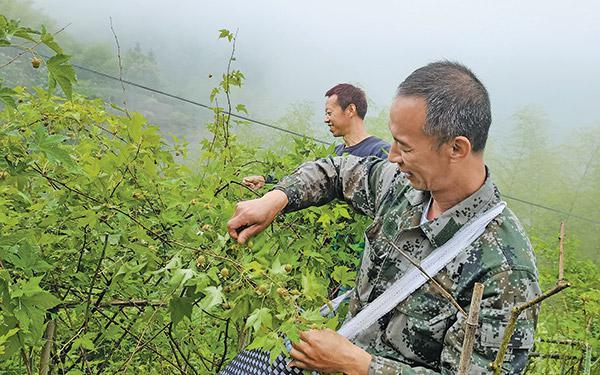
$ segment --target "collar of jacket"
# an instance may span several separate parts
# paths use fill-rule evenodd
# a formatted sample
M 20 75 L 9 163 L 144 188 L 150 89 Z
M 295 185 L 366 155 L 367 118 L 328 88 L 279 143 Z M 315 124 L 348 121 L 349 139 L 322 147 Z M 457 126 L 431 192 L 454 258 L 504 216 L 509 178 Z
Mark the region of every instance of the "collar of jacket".
M 483 185 L 478 190 L 461 202 L 449 209 L 433 220 L 420 225 L 419 224 L 424 209 L 431 196 L 430 191 L 423 191 L 410 188 L 405 195 L 411 207 L 412 215 L 410 221 L 414 226 L 419 226 L 431 243 L 433 247 L 437 248 L 447 242 L 462 227 L 476 217 L 500 201 L 500 195 L 498 189 L 492 181 L 488 168 L 486 166 L 486 178 Z

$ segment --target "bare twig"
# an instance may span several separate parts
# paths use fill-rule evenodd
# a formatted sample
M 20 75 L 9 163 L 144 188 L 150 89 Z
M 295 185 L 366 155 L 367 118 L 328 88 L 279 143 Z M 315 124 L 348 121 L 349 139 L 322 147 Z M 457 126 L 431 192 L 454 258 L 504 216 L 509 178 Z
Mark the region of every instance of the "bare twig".
M 560 228 L 559 247 L 559 269 L 558 280 L 560 281 L 564 280 L 564 250 L 565 228 L 565 223 L 561 222 Z
M 582 341 L 578 340 L 561 340 L 543 339 L 539 339 L 539 342 L 555 344 L 563 345 L 576 346 L 581 347 L 586 344 Z
M 119 41 L 113 26 L 112 17 L 109 17 L 110 23 L 110 28 L 112 32 L 115 39 L 117 50 L 117 54 L 119 70 L 119 81 L 120 81 L 124 97 L 123 98 L 123 103 L 125 112 L 128 118 L 131 118 L 127 106 L 127 100 L 125 88 L 122 75 L 123 75 L 123 69 L 120 50 L 120 46 Z
M 99 303 L 97 306 L 93 306 L 94 309 L 100 308 L 111 307 L 149 307 L 147 306 L 156 307 L 166 307 L 168 304 L 162 301 L 142 300 L 137 300 L 115 300 L 103 302 Z M 64 309 L 73 308 L 81 305 L 83 303 L 80 301 L 68 301 L 57 305 L 57 308 L 62 308 Z
M 516 328 L 516 323 L 519 316 L 523 311 L 535 305 L 569 287 L 570 287 L 570 284 L 564 281 L 559 281 L 555 287 L 530 301 L 517 306 L 513 307 L 510 318 L 505 330 L 502 342 L 495 360 L 491 365 L 495 374 L 500 374 L 501 369 L 501 365 L 503 361 L 515 328 Z
M 580 357 L 572 355 L 568 355 L 557 353 L 543 353 L 533 352 L 528 355 L 528 357 L 533 358 L 533 357 L 540 358 L 548 359 L 563 360 L 580 360 Z
M 134 350 L 129 357 L 125 363 L 121 367 L 118 371 L 122 369 L 124 374 L 127 373 L 128 368 L 135 355 L 140 351 L 143 346 L 141 346 L 143 342 L 143 338 L 146 333 L 150 328 L 151 324 L 150 324 L 154 319 L 159 309 L 154 309 L 154 311 L 150 317 L 146 322 L 146 326 L 137 339 L 137 342 Z M 170 298 L 176 290 L 175 288 L 174 290 L 163 298 L 161 302 L 164 302 Z
M 95 272 L 91 280 L 87 296 L 86 307 L 83 326 L 86 327 L 89 320 L 90 307 L 91 301 L 92 291 L 100 270 L 101 264 L 104 259 L 106 253 L 106 249 L 108 245 L 108 240 L 109 236 L 106 232 L 104 239 L 101 255 L 98 261 Z
M 413 257 L 406 253 L 388 238 L 384 236 L 384 240 L 390 245 L 422 273 L 426 276 L 429 280 L 442 294 L 446 299 L 450 301 L 453 306 L 465 317 L 469 316 L 468 315 L 452 295 L 438 282 L 425 271 L 417 260 L 413 259 Z
M 473 347 L 475 340 L 475 335 L 478 325 L 478 321 L 481 301 L 484 289 L 483 283 L 475 283 L 474 285 L 469 313 L 468 317 L 465 323 L 465 334 L 462 349 L 458 373 L 460 375 L 465 375 L 469 373 L 472 351 L 473 353 Z
M 168 327 L 166 333 L 168 337 L 175 349 L 181 356 L 183 360 L 186 364 L 191 370 L 194 374 L 198 374 L 194 367 L 189 361 L 184 354 L 176 340 L 174 338 L 172 334 L 172 329 L 173 323 L 171 322 Z
M 261 197 L 261 195 L 247 186 L 237 181 L 231 180 L 224 185 L 217 189 L 214 194 L 215 197 L 232 184 L 238 185 L 248 190 L 258 197 Z
M 228 318 L 226 322 L 224 337 L 224 349 L 223 354 L 219 363 L 216 370 L 216 373 L 220 373 L 219 372 L 226 358 L 228 349 L 228 333 L 229 329 L 230 319 Z
M 58 188 L 54 185 L 59 185 L 72 192 L 76 194 L 84 197 L 98 204 L 104 204 L 101 201 L 89 195 L 69 186 L 66 184 L 46 174 L 43 170 L 39 165 L 35 164 L 32 169 L 48 180 L 52 185 L 56 189 Z M 161 234 L 154 231 L 142 223 L 136 218 L 129 213 L 123 210 L 119 207 L 111 204 L 107 204 L 106 208 L 120 213 L 124 215 L 144 229 L 148 233 L 161 241 L 161 242 L 166 243 L 171 242 Z
M 83 228 L 84 232 L 83 243 L 80 252 L 75 272 L 75 274 L 79 273 L 83 256 L 87 243 L 87 230 L 88 226 L 87 225 Z M 72 288 L 72 285 L 69 285 L 63 296 L 59 299 L 63 300 L 67 297 L 70 292 Z
M 178 366 L 172 361 L 167 358 L 155 348 L 149 345 L 150 341 L 143 341 L 141 337 L 139 337 L 128 328 L 124 326 L 117 322 L 116 321 L 116 325 L 138 341 L 138 343 L 143 343 L 142 347 L 146 347 L 164 360 L 182 373 L 186 373 Z M 100 310 L 97 311 L 106 318 L 110 318 Z M 163 331 L 162 329 L 159 333 Z M 152 338 L 155 338 L 158 334 L 157 335 Z M 164 329 L 166 329 L 166 325 L 165 327 Z

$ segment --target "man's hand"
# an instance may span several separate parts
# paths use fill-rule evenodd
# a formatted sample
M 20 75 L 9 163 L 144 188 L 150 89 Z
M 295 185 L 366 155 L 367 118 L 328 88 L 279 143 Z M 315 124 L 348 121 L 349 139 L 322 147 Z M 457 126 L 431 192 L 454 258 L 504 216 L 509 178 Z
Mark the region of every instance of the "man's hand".
M 326 373 L 342 372 L 349 375 L 367 374 L 371 360 L 371 355 L 362 349 L 354 345 L 347 339 L 331 329 L 323 330 L 312 330 L 300 333 L 301 342 L 292 344 L 293 347 L 290 354 L 293 359 L 289 366 L 315 370 Z
M 236 205 L 236 210 L 233 216 L 228 222 L 228 231 L 231 237 L 235 239 L 240 243 L 245 243 L 247 239 L 265 229 L 274 219 L 277 214 L 287 205 L 288 201 L 287 195 L 283 192 L 279 190 L 274 190 L 269 192 L 260 198 L 252 200 L 240 202 Z
M 244 185 L 249 188 L 253 190 L 257 190 L 261 188 L 265 185 L 265 178 L 264 176 L 260 176 L 256 175 L 258 176 L 248 176 L 243 178 L 242 183 Z

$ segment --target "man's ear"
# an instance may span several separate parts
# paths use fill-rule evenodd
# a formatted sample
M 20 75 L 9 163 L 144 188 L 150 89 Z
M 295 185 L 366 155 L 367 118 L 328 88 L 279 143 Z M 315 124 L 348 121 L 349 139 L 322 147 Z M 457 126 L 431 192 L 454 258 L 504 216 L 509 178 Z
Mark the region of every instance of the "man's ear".
M 451 148 L 450 153 L 451 151 L 451 158 L 458 161 L 467 157 L 472 153 L 472 146 L 470 141 L 466 137 L 462 136 L 458 136 L 453 139 L 450 144 Z
M 348 116 L 352 117 L 357 114 L 356 109 L 356 105 L 352 103 L 346 107 L 345 112 Z

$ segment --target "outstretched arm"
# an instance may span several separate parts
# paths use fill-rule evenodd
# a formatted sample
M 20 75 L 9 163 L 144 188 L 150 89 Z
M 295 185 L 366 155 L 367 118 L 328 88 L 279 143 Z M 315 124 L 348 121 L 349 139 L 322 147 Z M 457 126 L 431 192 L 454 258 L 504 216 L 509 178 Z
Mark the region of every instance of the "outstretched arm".
M 281 210 L 292 211 L 315 205 L 323 205 L 337 198 L 345 200 L 361 213 L 373 217 L 376 211 L 377 202 L 390 185 L 395 177 L 394 173 L 384 173 L 386 168 L 394 169 L 393 165 L 376 158 L 360 158 L 350 156 L 346 157 L 330 157 L 303 164 L 290 175 L 281 180 L 274 190 L 266 194 L 262 198 L 238 203 L 235 213 L 228 223 L 228 230 L 231 237 L 243 243 L 250 237 L 259 233 L 269 225 Z

